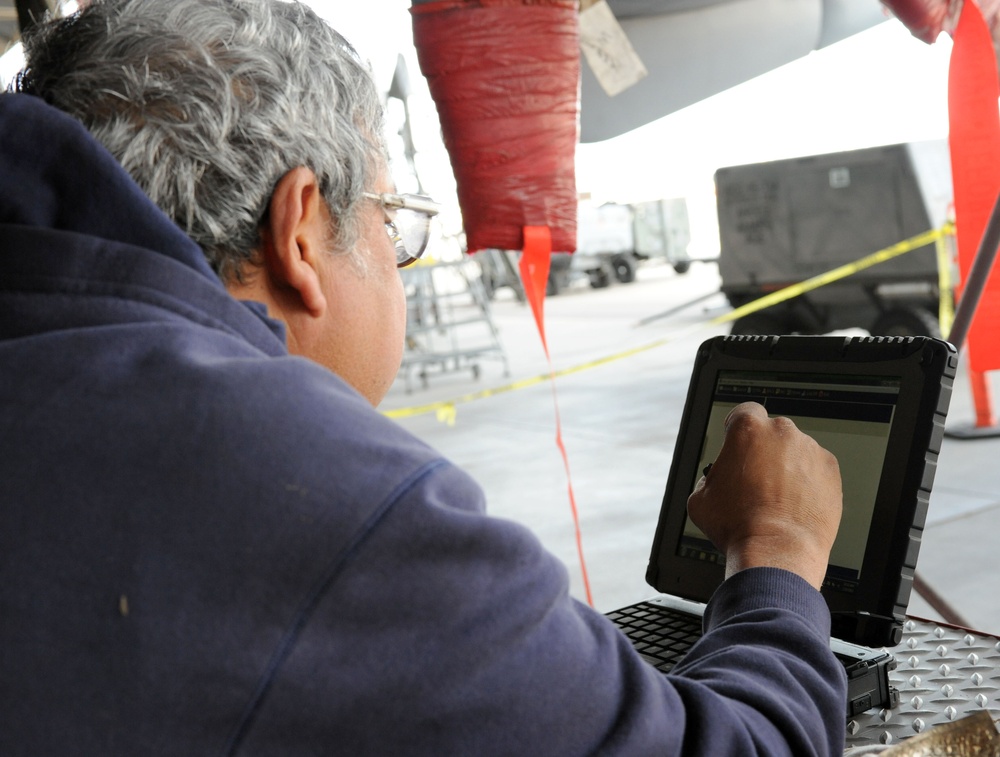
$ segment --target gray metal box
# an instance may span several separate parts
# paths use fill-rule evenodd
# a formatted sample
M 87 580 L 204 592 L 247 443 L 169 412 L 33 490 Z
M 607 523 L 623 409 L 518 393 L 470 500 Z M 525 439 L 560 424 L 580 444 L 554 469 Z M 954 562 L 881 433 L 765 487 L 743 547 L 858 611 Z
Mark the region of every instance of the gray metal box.
M 949 159 L 945 141 L 894 145 L 724 168 L 715 173 L 720 241 L 719 266 L 723 291 L 734 306 L 739 306 L 770 292 L 841 266 L 944 224 L 952 197 Z M 768 311 L 768 319 L 784 331 L 818 332 L 851 327 L 870 328 L 891 310 L 936 311 L 938 299 L 938 269 L 933 243 L 833 283 Z

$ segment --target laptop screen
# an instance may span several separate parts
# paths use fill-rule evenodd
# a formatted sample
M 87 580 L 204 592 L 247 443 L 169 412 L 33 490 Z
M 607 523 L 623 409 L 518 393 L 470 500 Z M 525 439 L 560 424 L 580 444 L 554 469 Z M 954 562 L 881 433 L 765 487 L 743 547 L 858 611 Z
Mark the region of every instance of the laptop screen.
M 853 592 L 862 571 L 881 473 L 899 395 L 900 380 L 899 376 L 827 375 L 803 375 L 776 371 L 723 371 L 719 372 L 697 469 L 699 473 L 717 457 L 723 443 L 725 419 L 732 408 L 743 402 L 752 401 L 762 404 L 771 416 L 785 416 L 837 457 L 841 470 L 844 504 L 841 526 L 831 554 L 825 585 L 842 591 Z M 676 552 L 681 557 L 723 563 L 723 557 L 691 521 L 687 519 Z

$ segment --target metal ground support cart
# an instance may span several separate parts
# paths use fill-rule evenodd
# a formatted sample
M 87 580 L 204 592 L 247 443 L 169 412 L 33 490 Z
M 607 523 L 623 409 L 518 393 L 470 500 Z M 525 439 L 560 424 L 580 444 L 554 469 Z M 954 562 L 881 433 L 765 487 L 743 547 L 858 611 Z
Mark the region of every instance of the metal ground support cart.
M 656 257 L 673 266 L 678 275 L 689 271 L 691 261 L 687 251 L 690 240 L 690 226 L 686 198 L 675 198 L 649 201 L 628 205 L 608 203 L 598 206 L 582 203 L 578 207 L 577 249 L 571 258 L 569 268 L 562 281 L 556 280 L 556 290 L 563 283 L 568 283 L 571 272 L 586 274 L 592 288 L 603 288 L 615 281 L 625 284 L 635 281 L 639 263 Z
M 684 274 L 690 269 L 691 261 L 688 251 L 690 240 L 690 223 L 686 199 L 682 198 L 671 198 L 638 203 L 633 205 L 634 249 L 635 257 L 641 260 L 660 258 L 673 267 L 677 274 Z
M 719 267 L 723 294 L 737 308 L 769 293 L 833 269 L 930 230 L 943 227 L 953 195 L 947 146 L 943 140 L 895 145 L 723 168 L 715 176 L 720 237 Z M 732 331 L 739 334 L 821 333 L 857 326 L 877 335 L 940 335 L 936 317 L 940 299 L 936 248 L 931 244 L 735 321 Z
M 431 374 L 470 370 L 474 379 L 480 376 L 480 361 L 486 358 L 502 362 L 505 377 L 509 375 L 508 361 L 491 315 L 489 299 L 483 284 L 478 265 L 469 258 L 453 262 L 421 262 L 400 271 L 407 296 L 407 323 L 405 349 L 400 371 L 404 379 L 407 393 L 412 391 L 414 375 L 426 388 Z

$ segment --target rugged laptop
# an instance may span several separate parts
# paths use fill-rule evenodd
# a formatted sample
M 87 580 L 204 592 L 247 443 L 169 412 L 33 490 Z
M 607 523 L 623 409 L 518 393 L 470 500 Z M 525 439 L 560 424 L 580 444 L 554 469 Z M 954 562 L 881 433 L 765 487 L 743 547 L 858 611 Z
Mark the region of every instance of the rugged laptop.
M 822 590 L 833 616 L 831 646 L 845 666 L 849 677 L 848 717 L 877 706 L 892 707 L 899 695 L 889 684 L 888 673 L 895 665 L 892 655 L 882 649 L 900 641 L 958 358 L 951 344 L 927 337 L 729 336 L 709 339 L 698 350 L 645 579 L 662 595 L 607 615 L 627 633 L 643 656 L 666 673 L 701 634 L 701 612 L 724 577 L 724 558 L 687 518 L 686 501 L 706 466 L 715 459 L 723 440 L 723 422 L 731 408 L 745 401 L 761 402 L 772 416 L 786 416 L 839 459 L 845 507 Z

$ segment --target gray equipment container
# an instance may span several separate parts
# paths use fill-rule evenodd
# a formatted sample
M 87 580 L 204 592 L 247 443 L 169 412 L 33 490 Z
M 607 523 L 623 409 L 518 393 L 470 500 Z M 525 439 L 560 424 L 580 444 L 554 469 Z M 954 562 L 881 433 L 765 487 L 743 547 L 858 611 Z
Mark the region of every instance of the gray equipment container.
M 858 259 L 944 224 L 953 197 L 947 143 L 935 141 L 894 145 L 718 169 L 715 175 L 720 241 L 719 267 L 723 292 L 734 307 Z M 877 335 L 940 335 L 936 315 L 939 304 L 937 256 L 934 245 L 930 244 L 734 322 L 732 332 L 747 334 L 816 333 L 858 327 Z

